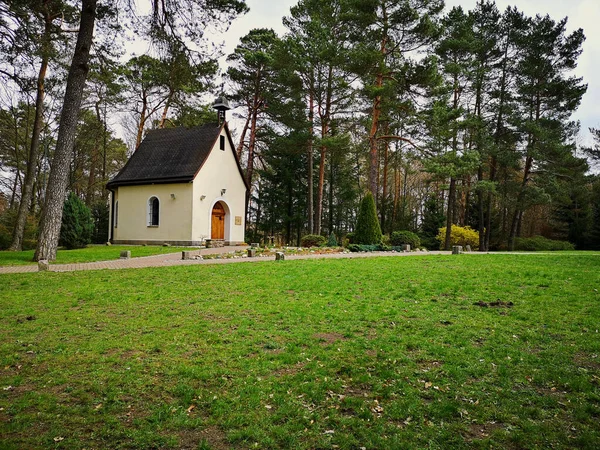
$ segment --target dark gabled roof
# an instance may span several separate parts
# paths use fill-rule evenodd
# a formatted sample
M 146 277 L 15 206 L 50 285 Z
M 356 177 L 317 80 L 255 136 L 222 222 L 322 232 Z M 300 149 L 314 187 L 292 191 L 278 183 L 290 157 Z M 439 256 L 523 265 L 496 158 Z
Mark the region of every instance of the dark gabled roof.
M 183 183 L 192 181 L 204 163 L 215 144 L 224 125 L 231 144 L 231 138 L 225 125 L 208 124 L 201 127 L 191 128 L 177 128 L 150 130 L 140 145 L 120 172 L 106 185 L 110 189 L 120 186 L 166 183 Z M 238 161 L 238 167 L 241 175 L 241 169 Z

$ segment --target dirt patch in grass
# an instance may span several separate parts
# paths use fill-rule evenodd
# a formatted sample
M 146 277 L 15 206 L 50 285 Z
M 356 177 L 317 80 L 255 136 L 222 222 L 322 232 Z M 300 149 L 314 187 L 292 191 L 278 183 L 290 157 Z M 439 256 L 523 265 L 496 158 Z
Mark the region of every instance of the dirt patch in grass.
M 300 362 L 299 362 L 292 366 L 286 366 L 276 370 L 273 372 L 273 376 L 277 377 L 286 376 L 296 375 L 298 373 L 304 368 L 305 364 L 306 363 Z
M 216 426 L 209 426 L 201 430 L 184 430 L 179 433 L 179 449 L 185 449 L 196 450 L 202 442 L 209 445 L 209 448 L 216 450 L 225 450 L 234 448 L 227 440 L 225 432 Z
M 582 352 L 580 352 L 574 355 L 574 363 L 579 367 L 580 367 L 597 371 L 600 371 L 600 357 L 595 354 L 589 354 Z
M 484 424 L 472 424 L 468 426 L 468 430 L 464 438 L 469 442 L 476 440 L 481 440 L 486 439 L 493 433 L 497 430 L 504 429 L 504 423 L 489 422 Z
M 435 360 L 417 360 L 417 365 L 420 371 L 425 372 L 429 372 L 429 371 L 441 368 L 443 364 L 441 361 Z
M 343 335 L 333 332 L 331 333 L 317 333 L 312 336 L 314 338 L 319 340 L 322 346 L 323 345 L 329 345 L 339 341 L 347 340 L 346 339 Z
M 480 300 L 480 301 L 474 303 L 475 306 L 485 307 L 506 308 L 511 308 L 515 305 L 512 301 L 506 302 L 500 300 L 489 302 L 490 303 L 486 302 Z

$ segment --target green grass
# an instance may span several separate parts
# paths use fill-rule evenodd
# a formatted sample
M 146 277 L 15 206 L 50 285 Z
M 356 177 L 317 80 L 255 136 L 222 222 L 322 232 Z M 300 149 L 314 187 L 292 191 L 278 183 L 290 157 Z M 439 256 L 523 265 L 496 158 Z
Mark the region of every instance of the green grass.
M 600 421 L 600 253 L 576 255 L 492 255 L 424 256 L 343 260 L 270 261 L 247 264 L 188 266 L 136 270 L 0 275 L 0 449 L 167 448 L 366 449 L 557 448 L 599 448 Z M 513 302 L 513 306 L 483 307 L 473 303 Z
M 57 257 L 54 263 L 59 264 L 82 263 L 119 259 L 121 251 L 131 251 L 131 257 L 137 257 L 150 256 L 160 254 L 177 252 L 192 249 L 188 247 L 183 248 L 177 247 L 149 246 L 125 246 L 117 245 L 113 246 L 97 245 L 91 245 L 86 248 L 69 250 L 61 248 L 57 251 Z M 0 251 L 0 266 L 12 266 L 17 265 L 38 264 L 33 262 L 34 250 L 27 250 L 18 252 L 4 251 Z

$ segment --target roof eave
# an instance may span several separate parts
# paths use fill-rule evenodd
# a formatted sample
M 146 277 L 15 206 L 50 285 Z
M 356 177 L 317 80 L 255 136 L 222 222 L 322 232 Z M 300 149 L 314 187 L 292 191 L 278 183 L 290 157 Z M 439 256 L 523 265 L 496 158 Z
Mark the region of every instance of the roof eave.
M 106 186 L 107 189 L 111 189 L 122 186 L 150 185 L 157 184 L 176 184 L 189 183 L 193 181 L 193 176 L 186 176 L 184 177 L 156 178 L 150 179 L 123 180 L 110 181 Z

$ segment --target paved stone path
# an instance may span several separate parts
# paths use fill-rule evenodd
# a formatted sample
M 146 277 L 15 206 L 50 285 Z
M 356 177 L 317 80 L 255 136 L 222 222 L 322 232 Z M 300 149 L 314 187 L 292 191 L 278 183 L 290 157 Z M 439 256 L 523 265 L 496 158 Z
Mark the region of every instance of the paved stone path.
M 274 256 L 269 257 L 208 259 L 200 259 L 182 260 L 182 252 L 172 253 L 127 259 L 117 259 L 108 261 L 68 264 L 50 264 L 49 271 L 54 272 L 62 272 L 109 269 L 109 270 L 142 268 L 149 267 L 160 267 L 182 265 L 196 265 L 242 263 L 269 261 L 274 260 Z M 397 257 L 415 255 L 432 255 L 451 254 L 451 252 L 441 251 L 432 251 L 430 252 L 410 252 L 405 253 L 393 252 L 375 252 L 314 254 L 302 255 L 285 255 L 286 260 L 325 259 L 380 257 Z M 38 272 L 38 265 L 22 265 L 20 266 L 0 266 L 0 274 Z M 196 250 L 193 254 L 210 255 L 227 253 L 241 250 L 245 247 L 227 247 Z M 114 253 L 119 253 L 117 248 Z

